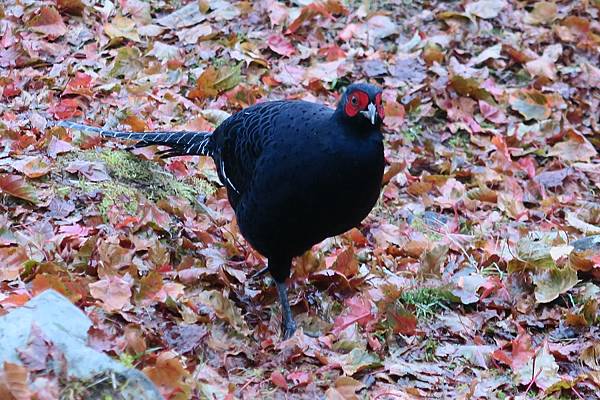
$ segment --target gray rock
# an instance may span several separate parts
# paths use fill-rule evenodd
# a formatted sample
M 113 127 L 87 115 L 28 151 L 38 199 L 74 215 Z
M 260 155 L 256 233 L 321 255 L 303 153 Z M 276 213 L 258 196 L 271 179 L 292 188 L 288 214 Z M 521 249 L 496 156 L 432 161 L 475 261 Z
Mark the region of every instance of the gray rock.
M 112 398 L 151 400 L 162 400 L 163 398 L 150 380 L 140 371 L 128 368 L 110 357 L 87 346 L 87 332 L 92 323 L 86 315 L 66 298 L 54 290 L 47 290 L 29 301 L 23 306 L 14 310 L 0 318 L 0 366 L 6 361 L 13 363 L 22 364 L 17 351 L 25 349 L 30 334 L 32 323 L 39 327 L 45 338 L 51 342 L 64 353 L 68 368 L 67 373 L 69 377 L 84 380 L 97 379 L 99 375 L 110 378 L 110 385 L 105 385 L 108 391 L 118 383 L 118 397 Z M 94 398 L 104 398 L 104 394 L 95 390 Z M 113 392 L 105 394 L 115 396 Z

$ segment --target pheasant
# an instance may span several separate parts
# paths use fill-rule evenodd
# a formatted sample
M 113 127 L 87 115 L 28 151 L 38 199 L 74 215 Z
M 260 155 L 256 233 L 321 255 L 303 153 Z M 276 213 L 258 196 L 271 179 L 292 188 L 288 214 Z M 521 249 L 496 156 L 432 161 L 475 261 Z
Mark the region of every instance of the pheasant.
M 135 146 L 163 145 L 169 148 L 160 152 L 162 157 L 193 155 L 211 156 L 214 160 L 220 180 L 227 190 L 228 198 L 235 212 L 240 230 L 249 243 L 268 260 L 266 268 L 274 278 L 283 312 L 283 337 L 288 339 L 297 328 L 290 307 L 285 281 L 290 274 L 292 260 L 326 238 L 340 234 L 358 225 L 367 216 L 379 197 L 385 161 L 381 127 L 384 116 L 381 89 L 371 84 L 358 83 L 348 86 L 335 110 L 322 105 L 303 101 L 291 100 L 262 102 L 244 109 L 226 119 L 212 132 L 159 132 L 137 133 L 111 131 L 62 120 L 56 125 L 98 133 L 107 137 L 139 141 Z

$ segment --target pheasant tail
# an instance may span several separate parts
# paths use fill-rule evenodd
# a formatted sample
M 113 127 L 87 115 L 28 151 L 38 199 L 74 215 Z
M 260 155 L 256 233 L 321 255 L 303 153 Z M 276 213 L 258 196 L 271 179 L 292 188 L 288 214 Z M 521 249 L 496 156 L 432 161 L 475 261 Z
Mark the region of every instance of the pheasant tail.
M 211 156 L 213 150 L 210 144 L 211 132 L 187 131 L 166 131 L 144 132 L 136 132 L 114 131 L 68 121 L 58 121 L 55 125 L 67 128 L 76 129 L 85 132 L 92 132 L 107 137 L 139 141 L 132 147 L 137 148 L 153 145 L 163 145 L 171 148 L 161 151 L 157 153 L 163 158 L 186 155 L 198 155 Z

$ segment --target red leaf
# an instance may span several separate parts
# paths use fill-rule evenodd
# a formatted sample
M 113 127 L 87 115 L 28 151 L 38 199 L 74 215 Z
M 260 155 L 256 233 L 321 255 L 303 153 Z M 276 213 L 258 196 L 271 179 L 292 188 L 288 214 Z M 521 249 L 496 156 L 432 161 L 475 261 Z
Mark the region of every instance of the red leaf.
M 492 357 L 498 361 L 508 365 L 515 371 L 524 365 L 534 356 L 535 352 L 532 348 L 531 337 L 521 326 L 518 326 L 518 334 L 517 338 L 511 341 L 511 352 L 509 353 L 501 349 L 498 349 L 492 353 Z
M 410 336 L 414 335 L 416 333 L 417 321 L 416 317 L 411 313 L 405 310 L 400 311 L 393 311 L 389 314 L 392 320 L 394 333 L 397 333 Z
M 287 391 L 288 390 L 288 386 L 285 378 L 281 373 L 277 371 L 273 371 L 270 378 L 272 383 L 278 387 L 282 389 Z
M 285 38 L 279 34 L 275 34 L 270 36 L 267 40 L 270 49 L 276 53 L 284 56 L 289 57 L 295 53 L 295 47 Z
M 0 176 L 0 192 L 2 192 L 10 195 L 30 202 L 34 204 L 38 202 L 38 199 L 34 188 L 27 183 L 23 178 L 17 175 L 9 175 L 5 174 Z
M 171 219 L 169 214 L 161 210 L 155 205 L 152 203 L 141 203 L 138 207 L 138 215 L 141 213 L 142 216 L 136 230 L 144 226 L 149 226 L 158 231 L 168 231 Z
M 294 388 L 301 386 L 305 386 L 309 384 L 312 380 L 311 376 L 308 372 L 302 371 L 297 371 L 290 373 L 287 375 L 287 379 L 293 382 Z
M 48 111 L 53 114 L 56 118 L 61 120 L 68 119 L 78 116 L 82 116 L 82 112 L 79 108 L 80 105 L 77 99 L 71 98 L 66 98 L 60 100 L 59 104 L 50 106 Z
M 364 297 L 358 295 L 345 301 L 345 306 L 347 307 L 344 314 L 336 318 L 334 322 L 334 326 L 331 332 L 336 336 L 349 326 L 355 323 L 359 323 L 361 325 L 365 325 L 374 318 L 374 316 L 371 311 L 372 306 L 370 300 Z
M 92 94 L 91 85 L 92 87 L 92 77 L 85 73 L 81 72 L 77 72 L 75 77 L 70 80 L 67 85 L 63 94 L 77 94 L 87 96 L 91 96 Z
M 348 278 L 354 276 L 358 271 L 359 266 L 355 256 L 354 247 L 349 247 L 339 254 L 332 268 L 341 273 Z

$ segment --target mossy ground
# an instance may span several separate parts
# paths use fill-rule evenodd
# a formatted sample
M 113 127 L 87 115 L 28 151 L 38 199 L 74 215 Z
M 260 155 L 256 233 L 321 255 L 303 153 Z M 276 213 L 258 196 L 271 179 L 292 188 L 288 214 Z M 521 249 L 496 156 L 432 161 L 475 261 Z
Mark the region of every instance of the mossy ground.
M 173 196 L 184 198 L 193 205 L 199 195 L 208 196 L 214 194 L 216 188 L 208 181 L 195 177 L 191 177 L 180 180 L 155 161 L 143 159 L 127 151 L 114 149 L 104 149 L 100 150 L 88 150 L 71 153 L 58 160 L 64 167 L 74 160 L 97 161 L 105 165 L 107 171 L 112 179 L 107 181 L 93 182 L 82 177 L 76 185 L 76 189 L 88 194 L 98 189 L 102 194 L 102 199 L 98 205 L 98 209 L 102 216 L 106 217 L 108 211 L 114 204 L 118 204 L 127 212 L 133 215 L 136 211 L 139 198 L 155 201 Z

